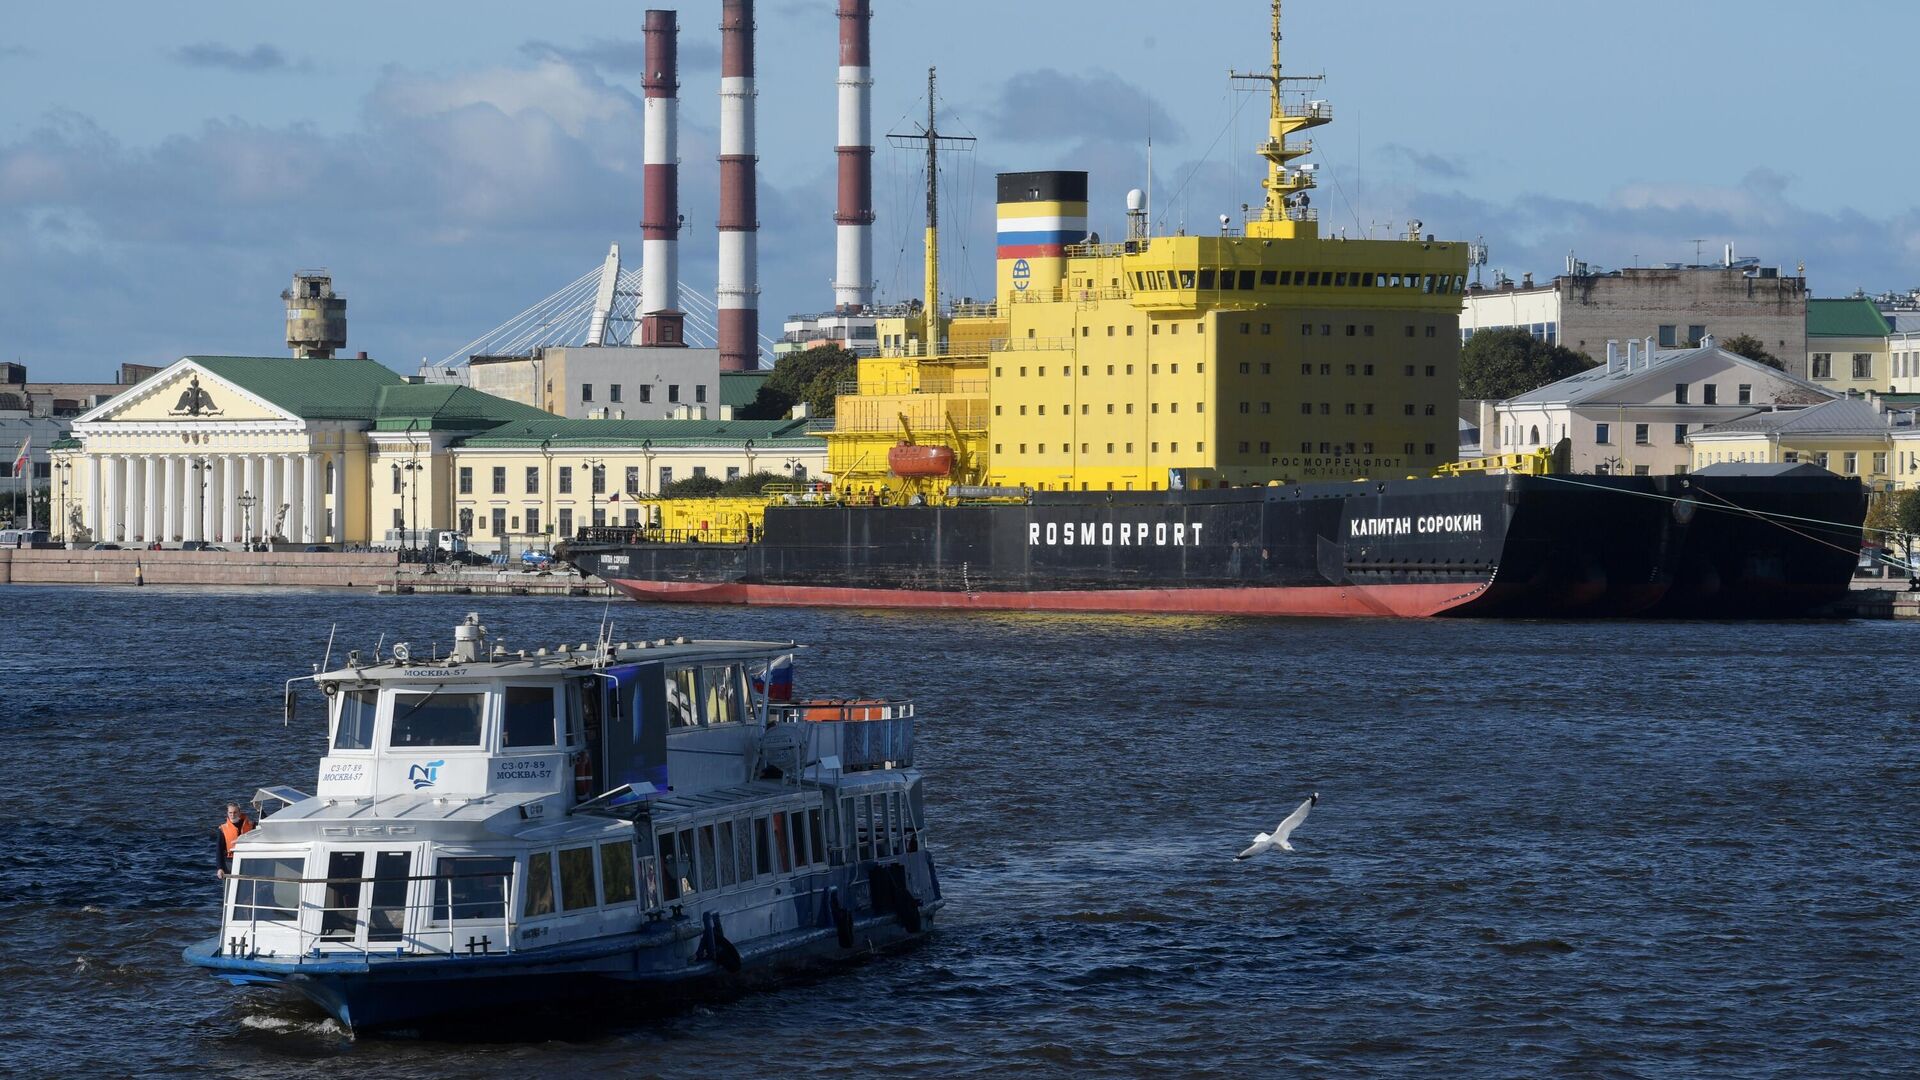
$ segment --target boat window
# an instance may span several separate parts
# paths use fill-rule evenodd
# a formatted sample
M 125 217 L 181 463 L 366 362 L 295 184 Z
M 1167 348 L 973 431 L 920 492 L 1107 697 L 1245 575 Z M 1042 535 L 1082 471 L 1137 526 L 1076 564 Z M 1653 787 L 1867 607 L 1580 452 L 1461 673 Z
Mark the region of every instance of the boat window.
M 804 867 L 817 860 L 817 853 L 809 846 L 806 825 L 806 812 L 802 810 L 789 813 L 789 829 L 793 838 L 796 865 Z
M 660 905 L 659 881 L 658 877 L 656 859 L 650 855 L 639 859 L 643 903 L 650 909 Z
M 669 831 L 659 834 L 659 859 L 664 899 L 670 901 L 680 898 L 679 880 L 676 857 L 678 851 L 675 834 Z
M 364 851 L 332 851 L 329 858 L 321 924 L 322 939 L 351 940 L 356 934 L 364 859 Z
M 741 704 L 743 699 L 741 667 L 735 666 L 702 668 L 701 681 L 704 690 L 705 722 L 710 725 L 738 722 L 743 719 Z
M 857 859 L 856 829 L 854 824 L 855 804 L 852 796 L 841 799 L 838 815 L 837 830 L 839 838 L 839 844 L 845 860 L 852 861 Z
M 702 825 L 697 831 L 698 851 L 698 870 L 699 888 L 703 891 L 711 891 L 717 887 L 717 876 L 714 825 Z
M 523 915 L 530 917 L 548 915 L 554 911 L 555 895 L 553 876 L 553 860 L 551 852 L 536 852 L 529 855 Z
M 823 825 L 823 811 L 818 807 L 808 810 L 809 834 L 814 862 L 823 863 L 830 862 L 825 842 L 825 833 Z
M 552 746 L 555 742 L 555 701 L 552 687 L 510 686 L 505 689 L 502 725 L 502 746 L 507 747 Z
M 236 922 L 291 922 L 297 918 L 300 895 L 300 881 L 304 871 L 304 857 L 279 858 L 241 858 L 238 863 L 236 887 L 231 919 Z M 245 880 L 249 878 L 272 880 Z
M 675 870 L 678 885 L 683 895 L 690 895 L 696 891 L 694 883 L 695 870 L 694 861 L 694 841 L 692 828 L 678 831 L 676 844 L 678 855 Z
M 773 817 L 773 851 L 780 861 L 780 872 L 784 874 L 793 874 L 793 849 L 789 844 L 787 833 L 787 815 L 775 813 Z
M 632 902 L 636 897 L 634 865 L 634 844 L 630 841 L 602 843 L 599 848 L 601 864 L 600 869 L 605 903 L 609 905 Z
M 403 940 L 409 893 L 410 853 L 405 851 L 393 852 L 377 852 L 370 898 L 367 940 L 371 942 L 388 942 Z
M 373 748 L 374 728 L 378 690 L 354 690 L 338 695 L 339 711 L 333 748 L 344 750 L 364 750 Z
M 696 674 L 693 668 L 675 670 L 669 673 L 666 693 L 669 728 L 695 727 L 698 723 L 696 711 Z
M 438 923 L 453 920 L 504 919 L 509 881 L 516 861 L 510 857 L 452 857 L 438 859 L 436 867 L 433 920 Z
M 876 857 L 887 857 L 894 854 L 893 835 L 895 817 L 892 806 L 895 796 L 891 793 L 883 793 L 875 796 L 874 807 L 874 828 L 876 836 Z
M 595 883 L 592 847 L 580 847 L 569 849 L 562 849 L 559 854 L 560 890 L 562 911 L 572 911 L 595 906 Z
M 436 692 L 423 693 L 401 692 L 393 696 L 393 720 L 389 746 L 394 747 L 459 746 L 479 746 L 484 695 L 473 693 L 452 694 Z
M 1203 269 L 1198 272 L 1198 287 L 1202 289 L 1214 289 L 1215 271 L 1211 269 Z M 1228 283 L 1231 279 L 1229 275 L 1222 274 L 1223 287 L 1231 287 Z
M 762 816 L 754 818 L 754 826 L 757 874 L 762 875 L 772 874 L 773 870 L 769 824 L 767 817 Z
M 738 880 L 742 883 L 751 882 L 755 875 L 754 868 L 751 818 L 744 817 L 737 820 L 735 835 L 735 845 Z
M 859 833 L 859 851 L 861 860 L 869 860 L 875 858 L 875 848 L 872 821 L 872 795 L 863 795 L 858 797 L 856 805 L 856 822 Z
M 730 886 L 736 883 L 738 867 L 734 826 L 733 820 L 719 822 L 717 841 L 719 885 Z

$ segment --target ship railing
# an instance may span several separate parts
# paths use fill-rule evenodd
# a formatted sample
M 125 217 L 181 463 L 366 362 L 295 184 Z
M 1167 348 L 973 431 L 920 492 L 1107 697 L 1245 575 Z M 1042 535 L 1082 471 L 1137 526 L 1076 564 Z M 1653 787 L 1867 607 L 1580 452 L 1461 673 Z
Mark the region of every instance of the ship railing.
M 227 956 L 250 957 L 260 954 L 263 945 L 294 963 L 335 960 L 342 956 L 437 955 L 458 958 L 497 955 L 514 951 L 513 872 L 320 878 L 227 874 L 225 880 L 231 883 L 220 952 Z M 404 884 L 409 897 L 416 893 L 415 882 L 432 882 L 421 902 L 380 903 L 376 890 Z M 312 893 L 331 898 L 337 891 L 352 902 L 332 904 L 313 902 Z M 455 883 L 484 891 L 479 898 L 463 893 L 456 898 Z M 287 956 L 277 947 L 291 931 L 296 946 Z M 370 899 L 363 911 L 361 896 Z M 244 909 L 247 918 L 235 918 Z
M 1075 339 L 1069 336 L 1063 337 L 994 339 L 991 346 L 992 352 L 1043 351 L 1053 351 L 1072 350 L 1075 346 Z
M 863 699 L 849 701 L 775 702 L 768 705 L 769 722 L 776 724 L 791 724 L 804 735 L 806 762 L 837 758 L 843 771 L 912 766 L 916 719 L 911 700 Z

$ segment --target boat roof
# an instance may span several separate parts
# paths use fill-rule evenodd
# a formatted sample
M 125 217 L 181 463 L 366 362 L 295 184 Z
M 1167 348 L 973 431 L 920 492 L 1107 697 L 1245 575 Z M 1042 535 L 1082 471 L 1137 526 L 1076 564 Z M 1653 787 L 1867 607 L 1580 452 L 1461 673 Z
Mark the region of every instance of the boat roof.
M 545 648 L 507 650 L 499 641 L 493 642 L 489 660 L 458 661 L 449 656 L 395 660 L 390 657 L 377 663 L 346 666 L 316 675 L 316 681 L 421 681 L 440 671 L 450 678 L 469 680 L 498 678 L 556 677 L 613 664 L 644 663 L 685 663 L 706 661 L 772 659 L 803 647 L 791 642 L 662 639 L 651 641 L 625 641 L 610 643 L 604 653 L 592 643 L 566 644 Z

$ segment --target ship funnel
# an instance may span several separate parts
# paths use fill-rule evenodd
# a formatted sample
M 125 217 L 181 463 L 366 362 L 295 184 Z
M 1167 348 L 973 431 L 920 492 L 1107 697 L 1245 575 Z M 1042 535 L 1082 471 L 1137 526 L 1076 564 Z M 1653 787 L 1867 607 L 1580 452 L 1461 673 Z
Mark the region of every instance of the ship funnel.
M 999 311 L 1005 313 L 1010 302 L 1035 297 L 1054 298 L 1066 279 L 1066 247 L 1088 241 L 1088 173 L 1073 170 L 998 174 L 997 181 L 997 270 Z
M 836 312 L 859 313 L 871 307 L 873 286 L 871 89 L 870 34 L 870 0 L 839 0 L 838 137 L 838 198 L 836 214 L 836 274 L 834 284 Z
M 752 370 L 758 367 L 757 206 L 753 0 L 723 0 L 721 19 L 722 52 L 720 138 L 720 196 L 718 274 L 716 295 L 719 365 L 722 371 Z
M 647 10 L 643 18 L 647 68 L 643 79 L 645 120 L 642 295 L 640 317 L 640 345 L 684 346 L 684 313 L 680 310 L 677 243 L 680 221 L 677 192 L 677 17 L 672 10 Z

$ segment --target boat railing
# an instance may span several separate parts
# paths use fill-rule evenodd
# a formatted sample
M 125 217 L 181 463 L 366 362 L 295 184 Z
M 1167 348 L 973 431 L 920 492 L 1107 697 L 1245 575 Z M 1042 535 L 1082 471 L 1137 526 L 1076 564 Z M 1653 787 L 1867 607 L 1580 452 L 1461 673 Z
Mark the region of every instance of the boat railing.
M 512 906 L 512 872 L 500 873 L 362 877 L 296 878 L 228 873 L 226 880 L 232 883 L 221 951 L 225 955 L 250 958 L 262 952 L 261 930 L 267 929 L 270 951 L 279 955 L 278 943 L 290 930 L 298 940 L 291 959 L 296 963 L 335 960 L 343 955 L 376 956 L 423 954 L 463 957 L 498 955 L 514 951 L 516 921 Z M 405 884 L 410 895 L 421 880 L 434 883 L 423 902 L 369 903 L 363 915 L 360 898 L 379 888 Z M 332 905 L 311 901 L 308 886 L 323 886 L 327 895 L 345 889 L 352 902 Z M 479 899 L 454 896 L 455 882 L 498 889 Z M 243 922 L 232 917 L 243 908 L 249 913 Z
M 777 724 L 792 724 L 803 740 L 805 761 L 773 762 L 794 769 L 831 757 L 838 760 L 843 771 L 912 766 L 915 729 L 914 705 L 909 701 L 865 699 L 850 701 L 778 702 L 768 704 L 769 720 Z M 794 753 L 801 753 L 801 747 L 795 744 Z

